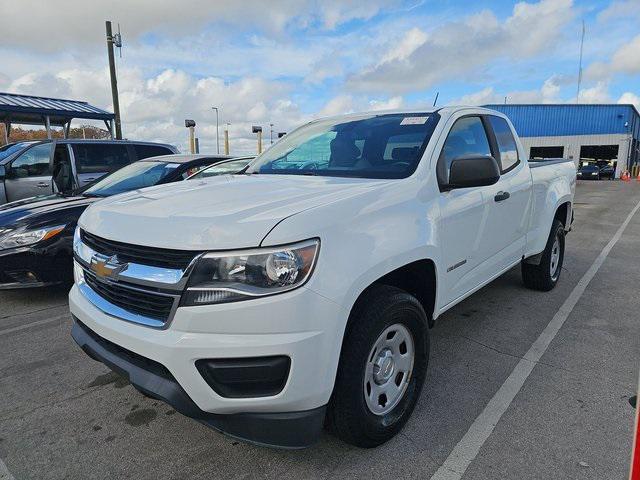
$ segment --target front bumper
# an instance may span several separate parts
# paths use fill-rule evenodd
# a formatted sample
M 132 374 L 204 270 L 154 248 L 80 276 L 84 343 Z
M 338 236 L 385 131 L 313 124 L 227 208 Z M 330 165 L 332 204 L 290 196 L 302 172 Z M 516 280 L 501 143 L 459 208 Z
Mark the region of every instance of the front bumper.
M 221 415 L 204 412 L 195 404 L 169 372 L 161 365 L 126 350 L 98 336 L 79 321 L 74 321 L 72 336 L 81 348 L 92 358 L 103 363 L 113 370 L 129 378 L 129 380 L 139 391 L 165 402 L 183 414 L 231 436 L 261 445 L 285 448 L 304 448 L 315 443 L 323 426 L 326 407 L 324 406 L 307 411 L 282 413 L 248 413 Z
M 182 307 L 177 310 L 169 327 L 163 331 L 135 324 L 107 315 L 90 303 L 74 285 L 70 293 L 70 311 L 86 328 L 75 325 L 73 335 L 79 345 L 91 356 L 101 361 L 111 368 L 127 375 L 137 388 L 172 405 L 176 410 L 233 436 L 261 444 L 292 448 L 308 446 L 316 440 L 322 427 L 325 409 L 333 388 L 344 328 L 348 313 L 336 304 L 304 287 L 280 295 L 242 302 L 196 307 Z M 273 356 L 281 355 L 292 359 L 285 387 L 277 395 L 255 398 L 229 398 L 221 396 L 208 384 L 198 371 L 195 364 L 199 359 L 231 359 Z M 101 341 L 161 367 L 168 375 L 159 375 L 153 368 L 144 370 L 127 360 L 127 354 L 119 355 L 106 351 Z
M 71 283 L 73 279 L 73 261 L 71 255 L 61 251 L 53 252 L 28 247 L 0 252 L 0 289 L 35 288 L 67 282 Z

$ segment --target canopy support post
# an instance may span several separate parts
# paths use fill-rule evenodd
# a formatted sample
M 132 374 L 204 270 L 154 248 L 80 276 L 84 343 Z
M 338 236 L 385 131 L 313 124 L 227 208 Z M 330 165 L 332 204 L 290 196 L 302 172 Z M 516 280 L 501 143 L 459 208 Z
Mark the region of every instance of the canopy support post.
M 48 140 L 52 138 L 51 131 L 50 118 L 47 114 L 47 116 L 45 116 L 45 124 L 47 136 Z
M 4 124 L 4 138 L 5 144 L 8 144 L 9 142 L 9 138 L 11 130 L 11 122 L 9 121 L 5 121 Z

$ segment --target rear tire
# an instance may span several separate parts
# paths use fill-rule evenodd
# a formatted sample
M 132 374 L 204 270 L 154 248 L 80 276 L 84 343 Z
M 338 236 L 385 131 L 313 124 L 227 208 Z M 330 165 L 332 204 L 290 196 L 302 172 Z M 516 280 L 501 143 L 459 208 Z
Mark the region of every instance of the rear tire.
M 428 361 L 429 345 L 427 316 L 417 299 L 404 291 L 394 287 L 381 285 L 372 287 L 358 303 L 353 311 L 343 344 L 335 385 L 327 413 L 327 427 L 338 437 L 346 442 L 359 447 L 370 448 L 383 444 L 400 431 L 412 413 L 424 383 Z
M 560 277 L 564 258 L 565 240 L 565 235 L 564 226 L 559 220 L 555 219 L 544 251 L 543 252 L 539 265 L 529 264 L 523 261 L 521 265 L 522 278 L 525 286 L 531 289 L 542 291 L 550 291 L 555 287 Z

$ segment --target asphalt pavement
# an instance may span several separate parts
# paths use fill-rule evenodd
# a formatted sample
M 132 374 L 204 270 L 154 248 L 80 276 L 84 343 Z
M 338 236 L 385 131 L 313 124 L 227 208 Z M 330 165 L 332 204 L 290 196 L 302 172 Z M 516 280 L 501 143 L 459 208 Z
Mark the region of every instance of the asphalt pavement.
M 410 421 L 399 436 L 375 450 L 354 448 L 325 433 L 317 446 L 301 451 L 275 450 L 249 445 L 222 435 L 179 414 L 161 402 L 141 396 L 128 382 L 81 352 L 70 337 L 71 322 L 64 288 L 0 292 L 0 479 L 132 479 L 357 478 L 442 478 L 442 464 L 456 464 L 460 441 L 470 437 L 477 450 L 461 473 L 463 479 L 624 479 L 628 473 L 634 413 L 628 401 L 637 388 L 640 347 L 640 212 L 633 216 L 615 244 L 609 244 L 640 200 L 640 186 L 637 182 L 597 181 L 578 183 L 573 231 L 568 235 L 564 267 L 558 287 L 549 293 L 533 292 L 523 287 L 517 267 L 444 314 L 433 329 L 429 370 L 422 396 Z M 501 407 L 501 414 L 481 442 L 473 434 L 491 406 L 505 398 L 501 393 L 534 343 L 560 312 L 566 319 L 521 385 Z M 571 310 L 563 308 L 608 243 L 610 250 Z

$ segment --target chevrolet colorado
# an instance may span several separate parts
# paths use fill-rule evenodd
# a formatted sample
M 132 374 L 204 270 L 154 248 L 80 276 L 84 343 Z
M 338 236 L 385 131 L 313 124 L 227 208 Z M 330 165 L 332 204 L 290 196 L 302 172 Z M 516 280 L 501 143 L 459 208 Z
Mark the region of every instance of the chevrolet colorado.
M 263 445 L 298 448 L 313 444 L 324 425 L 345 441 L 361 447 L 376 447 L 396 434 L 411 415 L 424 383 L 429 354 L 429 327 L 448 309 L 518 264 L 526 287 L 546 291 L 554 288 L 561 274 L 566 233 L 570 228 L 577 171 L 572 161 L 529 162 L 511 123 L 503 114 L 483 108 L 449 107 L 426 111 L 353 114 L 314 121 L 295 130 L 255 159 L 243 173 L 137 191 L 105 199 L 89 207 L 80 218 L 74 239 L 75 283 L 69 295 L 74 339 L 90 357 L 127 376 L 138 391 L 169 403 L 178 411 L 227 434 Z

